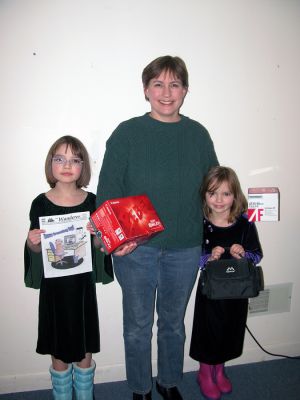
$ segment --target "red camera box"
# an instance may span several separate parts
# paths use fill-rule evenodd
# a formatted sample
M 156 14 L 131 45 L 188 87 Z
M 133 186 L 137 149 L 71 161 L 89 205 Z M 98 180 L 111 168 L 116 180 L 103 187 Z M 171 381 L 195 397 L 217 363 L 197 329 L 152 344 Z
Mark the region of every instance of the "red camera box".
M 105 201 L 96 211 L 91 214 L 90 221 L 94 229 L 97 236 L 101 242 L 106 253 L 109 254 L 123 244 L 134 240 L 140 243 L 145 241 L 159 232 L 165 229 L 155 210 L 149 198 L 145 195 L 139 195 L 137 196 L 131 196 L 122 198 L 118 198 Z

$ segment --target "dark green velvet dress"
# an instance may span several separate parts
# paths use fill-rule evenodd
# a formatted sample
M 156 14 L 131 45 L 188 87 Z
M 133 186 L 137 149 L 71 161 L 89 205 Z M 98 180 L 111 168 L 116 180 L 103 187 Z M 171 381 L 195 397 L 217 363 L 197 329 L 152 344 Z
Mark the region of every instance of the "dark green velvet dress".
M 96 353 L 100 351 L 100 344 L 99 325 L 95 282 L 109 283 L 113 278 L 112 267 L 110 261 L 110 257 L 106 257 L 92 246 L 93 266 L 93 271 L 74 275 L 55 278 L 44 278 L 42 264 L 42 255 L 34 253 L 25 244 L 25 284 L 30 287 L 40 288 L 39 305 L 39 317 L 38 328 L 37 353 L 52 355 L 56 358 L 68 363 L 82 360 L 87 352 Z M 59 215 L 87 211 L 93 212 L 95 208 L 95 195 L 88 192 L 86 199 L 82 204 L 72 207 L 57 206 L 49 200 L 43 193 L 33 200 L 30 212 L 30 229 L 39 228 L 39 216 Z

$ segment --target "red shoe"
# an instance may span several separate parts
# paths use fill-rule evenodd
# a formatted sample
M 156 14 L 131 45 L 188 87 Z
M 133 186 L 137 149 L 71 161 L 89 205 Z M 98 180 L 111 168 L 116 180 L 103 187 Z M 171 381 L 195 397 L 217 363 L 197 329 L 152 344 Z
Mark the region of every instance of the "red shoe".
M 228 394 L 232 392 L 232 385 L 229 379 L 225 374 L 224 368 L 224 364 L 219 364 L 215 366 L 215 378 L 216 384 L 218 388 L 222 394 Z
M 200 363 L 200 368 L 197 377 L 197 381 L 199 385 L 202 394 L 206 399 L 211 400 L 219 400 L 221 397 L 221 393 L 218 387 L 214 381 L 213 376 L 214 370 L 214 366 L 208 364 L 202 363 Z

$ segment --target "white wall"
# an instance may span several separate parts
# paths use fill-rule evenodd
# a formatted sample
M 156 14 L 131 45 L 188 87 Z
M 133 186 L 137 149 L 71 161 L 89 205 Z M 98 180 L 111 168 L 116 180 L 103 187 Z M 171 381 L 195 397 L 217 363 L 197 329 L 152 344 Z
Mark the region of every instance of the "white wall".
M 190 75 L 190 91 L 181 112 L 205 124 L 213 138 L 220 162 L 237 169 L 244 190 L 254 186 L 279 186 L 281 193 L 281 221 L 277 223 L 260 223 L 258 227 L 265 255 L 263 265 L 267 284 L 294 282 L 291 312 L 250 318 L 248 324 L 261 343 L 270 351 L 293 355 L 300 354 L 300 304 L 298 247 L 299 197 L 298 159 L 300 58 L 299 53 L 300 21 L 300 3 L 296 0 L 154 0 L 150 1 L 138 0 L 0 0 L 0 116 L 1 170 L 3 174 L 0 216 L 2 223 L 1 244 L 0 319 L 0 393 L 50 386 L 48 375 L 49 357 L 36 354 L 38 291 L 23 287 L 23 247 L 29 224 L 28 213 L 32 199 L 41 192 L 48 190 L 43 171 L 44 159 L 51 143 L 64 134 L 76 135 L 86 144 L 94 163 L 93 178 L 89 189 L 95 192 L 106 140 L 120 121 L 148 111 L 148 105 L 144 100 L 140 78 L 143 67 L 155 57 L 166 54 L 179 55 L 186 61 Z M 118 283 L 97 287 L 100 318 L 102 351 L 95 356 L 97 368 L 96 382 L 125 379 L 122 334 L 121 296 Z M 244 354 L 235 363 L 258 361 L 269 358 L 257 346 L 250 337 L 246 336 Z M 194 297 L 194 291 L 186 317 L 187 335 L 185 371 L 195 369 L 197 365 L 188 356 Z M 154 329 L 153 357 L 155 366 L 156 350 Z

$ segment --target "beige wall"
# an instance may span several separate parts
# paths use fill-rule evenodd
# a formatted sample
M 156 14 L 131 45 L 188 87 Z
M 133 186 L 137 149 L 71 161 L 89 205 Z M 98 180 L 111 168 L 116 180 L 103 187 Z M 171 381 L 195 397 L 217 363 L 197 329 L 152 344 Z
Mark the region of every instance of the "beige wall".
M 77 136 L 86 144 L 94 163 L 90 190 L 95 191 L 106 140 L 119 121 L 147 112 L 149 106 L 144 100 L 140 78 L 143 67 L 155 57 L 166 54 L 179 55 L 186 61 L 190 74 L 190 89 L 182 112 L 207 126 L 214 141 L 220 162 L 237 169 L 244 190 L 254 186 L 279 186 L 281 193 L 281 221 L 277 223 L 260 223 L 258 227 L 265 255 L 263 265 L 267 284 L 294 282 L 291 312 L 251 318 L 248 324 L 261 343 L 270 351 L 295 355 L 300 353 L 299 317 L 300 303 L 298 252 L 299 224 L 298 202 L 300 197 L 298 171 L 300 58 L 299 53 L 300 21 L 300 2 L 295 0 L 154 0 L 150 1 L 136 0 L 59 0 L 1 0 L 0 5 L 0 131 L 2 184 L 0 214 L 1 221 L 0 340 L 0 393 L 49 387 L 48 369 L 49 357 L 36 354 L 38 292 L 23 286 L 23 247 L 29 224 L 28 213 L 32 199 L 39 193 L 47 190 L 43 169 L 44 160 L 49 147 L 60 135 L 69 134 Z M 102 351 L 95 356 L 97 368 L 96 382 L 125 379 L 120 288 L 116 282 L 108 286 L 97 288 L 100 318 Z M 250 337 L 246 335 L 244 355 L 235 364 L 269 359 L 257 346 Z M 188 356 L 194 296 L 194 291 L 186 317 L 187 337 L 185 371 L 195 369 L 196 365 Z M 154 329 L 153 354 L 155 367 L 156 349 Z

